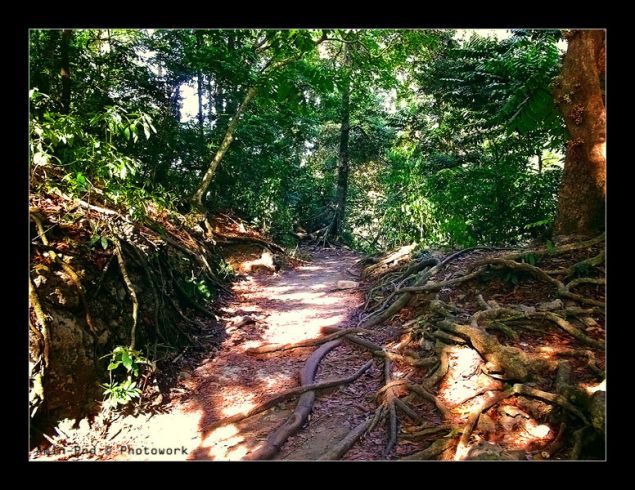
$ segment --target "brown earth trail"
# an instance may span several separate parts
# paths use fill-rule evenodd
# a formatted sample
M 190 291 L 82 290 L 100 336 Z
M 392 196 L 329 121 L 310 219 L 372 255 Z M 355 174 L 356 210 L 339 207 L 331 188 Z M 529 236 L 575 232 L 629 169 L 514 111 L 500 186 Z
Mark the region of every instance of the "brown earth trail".
M 294 410 L 298 398 L 293 398 L 269 410 L 236 423 L 210 429 L 210 425 L 218 420 L 249 409 L 282 391 L 299 386 L 299 373 L 308 358 L 317 347 L 313 346 L 262 354 L 249 354 L 247 350 L 270 344 L 287 344 L 322 337 L 322 327 L 353 327 L 356 310 L 363 302 L 362 292 L 354 289 L 336 290 L 337 281 L 355 279 L 348 271 L 360 256 L 346 250 L 317 250 L 308 264 L 273 275 L 252 275 L 234 284 L 235 297 L 221 310 L 227 335 L 217 352 L 213 352 L 194 369 L 182 371 L 179 376 L 178 397 L 173 398 L 163 413 L 121 417 L 112 423 L 103 439 L 96 442 L 84 420 L 74 429 L 67 424 L 65 433 L 76 432 L 69 438 L 91 447 L 78 455 L 76 449 L 68 448 L 64 454 L 34 456 L 43 459 L 191 460 L 240 460 L 246 458 L 261 446 L 268 435 L 284 422 Z M 355 382 L 317 392 L 309 424 L 288 439 L 274 459 L 315 460 L 328 448 L 340 440 L 373 409 L 373 399 L 360 399 L 360 394 L 374 391 L 381 386 L 381 363 L 374 365 Z M 328 353 L 320 364 L 315 379 L 316 383 L 353 375 L 372 356 L 343 343 Z M 97 446 L 93 454 L 89 450 Z

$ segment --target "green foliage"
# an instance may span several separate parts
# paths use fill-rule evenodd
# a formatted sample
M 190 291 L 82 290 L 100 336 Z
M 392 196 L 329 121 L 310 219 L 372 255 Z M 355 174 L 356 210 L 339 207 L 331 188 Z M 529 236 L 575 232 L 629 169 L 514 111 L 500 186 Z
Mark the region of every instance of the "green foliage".
M 125 405 L 136 398 L 140 398 L 141 394 L 141 390 L 137 387 L 137 383 L 131 380 L 130 375 L 127 379 L 121 382 L 112 382 L 103 384 L 106 405 L 111 408 L 115 408 L 119 405 Z
M 210 288 L 205 279 L 198 279 L 193 276 L 185 282 L 184 286 L 184 290 L 189 297 L 195 300 L 203 300 L 207 301 L 213 299 L 213 289 Z
M 138 386 L 138 380 L 143 366 L 151 366 L 151 362 L 143 356 L 141 352 L 124 346 L 118 346 L 110 353 L 103 357 L 111 357 L 107 369 L 111 381 L 100 386 L 104 389 L 105 402 L 107 407 L 112 408 L 129 403 L 132 399 L 141 397 L 141 390 Z M 122 369 L 126 374 L 124 379 L 120 373 Z
M 587 277 L 591 276 L 594 266 L 587 262 L 582 261 L 574 265 L 572 277 Z
M 61 30 L 32 30 L 30 36 L 30 143 L 32 176 L 44 169 L 48 179 L 31 181 L 33 186 L 54 186 L 81 198 L 103 189 L 106 199 L 135 219 L 143 218 L 148 201 L 184 212 L 248 87 L 258 86 L 258 93 L 242 116 L 229 149 L 204 199 L 209 211 L 233 212 L 287 246 L 294 246 L 296 226 L 313 232 L 329 223 L 335 193 L 344 82 L 350 80 L 349 188 L 344 234 L 349 244 L 368 252 L 411 243 L 463 246 L 510 243 L 549 236 L 555 213 L 566 134 L 551 95 L 551 86 L 560 69 L 559 31 L 515 30 L 507 40 L 479 37 L 459 42 L 450 30 L 332 29 L 317 50 L 314 43 L 325 33 L 321 30 L 74 29 L 69 50 L 72 83 L 71 112 L 62 115 L 60 76 Z M 195 92 L 202 89 L 202 117 L 185 118 L 183 100 L 186 88 Z M 207 294 L 195 284 L 187 285 L 193 295 L 204 300 Z M 99 246 L 102 240 L 95 234 L 90 246 Z M 50 179 L 52 167 L 62 174 Z M 344 42 L 351 59 L 344 60 Z
M 535 253 L 530 252 L 525 254 L 523 254 L 520 258 L 521 263 L 526 263 L 530 265 L 535 266 L 539 263 L 540 259 L 539 255 Z

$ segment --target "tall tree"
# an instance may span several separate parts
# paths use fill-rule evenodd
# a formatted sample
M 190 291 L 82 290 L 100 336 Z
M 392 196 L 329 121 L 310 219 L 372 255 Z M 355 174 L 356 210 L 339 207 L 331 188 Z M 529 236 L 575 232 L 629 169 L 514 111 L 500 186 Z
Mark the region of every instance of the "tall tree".
M 344 48 L 344 70 L 342 86 L 341 107 L 341 117 L 339 149 L 337 172 L 337 186 L 335 200 L 334 235 L 337 237 L 341 237 L 345 215 L 346 200 L 347 196 L 349 173 L 349 147 L 350 125 L 350 116 L 351 62 L 350 47 L 349 43 L 345 43 Z
M 70 43 L 73 31 L 69 29 L 65 29 L 62 34 L 61 45 L 60 74 L 62 82 L 62 90 L 61 97 L 62 113 L 68 114 L 70 110 L 71 96 L 71 85 L 70 70 L 69 53 Z
M 254 82 L 245 90 L 242 100 L 238 105 L 229 122 L 227 129 L 219 146 L 202 178 L 200 184 L 189 201 L 191 205 L 196 211 L 205 211 L 205 206 L 203 202 L 203 197 L 207 191 L 216 173 L 218 167 L 234 139 L 234 135 L 240 119 L 248 106 L 257 93 L 260 85 L 267 82 L 268 78 L 291 63 L 300 59 L 305 53 L 324 41 L 326 36 L 325 32 L 317 42 L 312 41 L 308 31 L 305 36 L 299 37 L 300 41 L 296 48 L 289 52 L 279 38 L 274 35 L 264 36 L 263 41 L 258 38 L 252 49 L 257 53 L 270 49 L 272 54 L 254 76 Z
M 204 123 L 203 102 L 203 75 L 201 69 L 200 62 L 200 58 L 197 62 L 198 71 L 197 69 L 197 86 L 198 108 L 198 118 L 199 128 L 202 132 Z M 197 56 L 200 57 L 202 48 L 202 31 L 196 31 L 196 46 Z
M 564 60 L 561 76 L 555 87 L 556 100 L 564 116 L 570 139 L 568 144 L 563 179 L 561 187 L 555 229 L 558 234 L 589 234 L 604 229 L 606 158 L 605 150 L 606 138 L 606 125 L 605 106 L 603 94 L 603 81 L 605 73 L 605 34 L 603 30 L 574 30 L 567 34 L 568 48 Z

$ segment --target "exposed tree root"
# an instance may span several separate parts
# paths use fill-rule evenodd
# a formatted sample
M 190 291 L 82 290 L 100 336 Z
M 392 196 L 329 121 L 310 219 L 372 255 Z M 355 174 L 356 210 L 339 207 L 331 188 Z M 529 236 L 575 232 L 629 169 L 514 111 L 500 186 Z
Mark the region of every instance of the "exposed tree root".
M 437 361 L 433 358 L 415 358 L 391 352 L 379 345 L 355 335 L 348 334 L 343 337 L 352 343 L 365 348 L 374 355 L 378 357 L 395 361 L 401 361 L 413 366 L 424 367 L 434 365 Z
M 130 295 L 132 302 L 132 323 L 130 336 L 131 338 L 130 345 L 130 349 L 134 349 L 136 340 L 136 330 L 139 304 L 136 292 L 128 273 L 123 256 L 120 242 L 118 238 L 114 237 L 112 239 L 115 246 L 115 252 L 124 282 Z
M 488 399 L 487 399 L 470 414 L 461 436 L 459 440 L 454 459 L 457 460 L 463 460 L 467 456 L 469 440 L 481 414 L 499 402 L 512 395 L 512 390 L 505 390 L 507 391 L 497 393 Z
M 521 258 L 529 253 L 540 256 L 544 255 L 553 256 L 561 255 L 573 251 L 592 247 L 602 243 L 605 241 L 605 232 L 596 237 L 582 242 L 575 242 L 568 244 L 557 246 L 551 250 L 546 247 L 541 247 L 515 254 L 509 255 L 506 257 L 510 260 L 514 260 Z
M 354 428 L 338 443 L 319 457 L 318 460 L 340 460 L 350 449 L 369 429 L 373 420 L 373 417 L 369 417 Z
M 51 250 L 49 253 L 52 259 L 61 266 L 64 271 L 68 276 L 77 289 L 78 295 L 85 311 L 85 319 L 91 334 L 94 337 L 98 331 L 92 319 L 86 298 L 84 288 L 78 275 L 70 265 L 59 257 L 55 251 Z M 40 219 L 36 214 L 32 214 L 31 216 L 38 230 L 39 236 L 43 244 L 49 246 L 49 244 L 44 228 Z
M 416 440 L 417 439 L 424 438 L 430 435 L 439 432 L 450 431 L 452 426 L 444 424 L 440 424 L 438 425 L 433 425 L 414 432 L 403 434 L 400 436 L 404 439 Z
M 446 375 L 449 368 L 449 352 L 444 344 L 439 345 L 439 365 L 436 370 L 429 375 L 423 383 L 423 386 L 429 389 L 434 386 Z
M 239 413 L 211 423 L 204 429 L 208 432 L 216 428 L 229 424 L 236 423 L 257 414 L 267 410 L 280 403 L 296 396 L 304 394 L 312 391 L 329 388 L 352 382 L 359 378 L 372 364 L 371 360 L 356 372 L 348 377 L 316 383 L 304 385 L 286 390 L 276 395 L 272 398 L 244 412 Z
M 415 279 L 414 284 L 408 287 L 396 288 L 384 301 L 381 306 L 372 312 L 367 318 L 360 322 L 360 326 L 367 328 L 378 324 L 390 318 L 405 306 L 406 306 L 412 297 L 412 292 L 417 292 L 426 291 L 426 282 L 437 273 L 446 265 L 460 256 L 472 251 L 481 250 L 510 250 L 510 248 L 502 248 L 477 246 L 458 251 L 448 256 L 431 268 L 412 275 Z M 468 278 L 456 278 L 452 284 L 456 284 L 470 279 L 479 274 L 475 274 Z M 437 290 L 447 286 L 441 285 L 443 283 L 435 283 L 433 287 L 427 290 L 432 291 Z M 399 296 L 392 304 L 388 305 L 391 299 L 399 293 Z M 407 279 L 403 278 L 402 283 Z
M 602 264 L 605 260 L 605 251 L 603 248 L 596 256 L 583 260 L 577 263 L 572 266 L 565 272 L 568 277 L 574 276 L 578 271 L 585 271 L 589 268 L 597 267 Z
M 257 347 L 246 349 L 244 353 L 251 354 L 262 354 L 294 349 L 318 345 L 331 341 L 346 335 L 365 331 L 362 329 L 342 329 L 326 336 L 314 339 L 308 339 L 294 343 L 282 344 L 269 344 Z
M 454 440 L 451 438 L 442 438 L 438 439 L 425 449 L 400 459 L 404 461 L 411 460 L 430 460 L 434 459 L 439 455 L 454 445 Z
M 290 390 L 276 397 L 283 395 L 287 398 L 296 394 L 302 393 L 294 413 L 275 431 L 268 437 L 264 445 L 245 459 L 256 460 L 269 459 L 278 452 L 283 443 L 300 428 L 310 413 L 315 399 L 315 390 L 352 382 L 359 378 L 363 373 L 371 367 L 372 361 L 367 362 L 359 371 L 349 377 L 327 382 L 313 384 L 314 377 L 319 363 L 327 353 L 341 343 L 341 338 L 323 345 L 315 351 L 307 361 L 300 374 L 301 386 L 296 389 L 296 393 L 289 395 Z M 267 402 L 267 409 L 277 403 Z
M 388 415 L 387 426 L 387 442 L 383 454 L 385 459 L 391 452 L 397 441 L 397 427 L 398 423 L 396 411 L 395 400 L 396 396 L 394 392 L 394 388 L 391 387 L 385 390 L 385 400 L 384 402 L 386 406 Z M 388 385 L 392 382 L 391 367 L 391 362 L 389 358 L 384 361 L 384 376 L 385 384 Z
M 443 418 L 448 418 L 450 414 L 449 409 L 436 397 L 427 391 L 423 386 L 414 384 L 407 384 L 406 387 L 409 390 L 415 393 L 426 400 L 434 404 L 441 414 Z
M 542 359 L 531 355 L 515 347 L 503 346 L 494 335 L 489 334 L 482 329 L 471 326 L 457 324 L 445 320 L 438 323 L 439 327 L 454 334 L 467 338 L 480 355 L 485 358 L 490 366 L 490 371 L 497 372 L 505 372 L 509 379 L 522 380 L 529 379 L 535 372 L 543 372 L 552 366 Z
M 477 266 L 490 265 L 499 265 L 512 270 L 527 272 L 539 279 L 552 284 L 556 287 L 558 295 L 569 298 L 582 303 L 603 307 L 606 306 L 604 302 L 585 297 L 571 292 L 570 288 L 582 283 L 605 284 L 604 279 L 581 278 L 573 281 L 566 285 L 557 279 L 548 275 L 545 271 L 538 267 L 529 264 L 516 262 L 512 260 L 501 258 L 490 258 L 478 263 Z M 471 273 L 482 272 L 483 268 Z M 465 275 L 470 277 L 470 274 Z
M 430 269 L 422 271 L 415 262 L 400 267 L 401 271 L 418 271 L 408 277 L 397 277 L 396 269 L 386 272 L 368 292 L 366 306 L 377 301 L 376 295 L 381 292 L 389 293 L 378 307 L 359 324 L 364 327 L 369 327 L 388 319 L 401 310 L 415 294 L 454 288 L 485 273 L 491 267 L 508 269 L 526 274 L 554 286 L 560 299 L 530 306 L 524 305 L 501 305 L 494 301 L 486 301 L 478 294 L 475 301 L 481 309 L 470 316 L 463 308 L 435 299 L 428 302 L 429 314 L 422 320 L 422 314 L 407 322 L 408 334 L 397 344 L 400 350 L 422 338 L 436 340 L 439 365 L 422 384 L 414 384 L 401 380 L 386 384 L 377 394 L 385 394 L 384 401 L 370 422 L 371 431 L 375 423 L 389 416 L 391 405 L 414 420 L 418 415 L 398 397 L 390 404 L 385 403 L 395 387 L 400 385 L 435 404 L 445 420 L 450 418 L 450 411 L 429 391 L 446 375 L 449 365 L 449 353 L 445 344 L 463 344 L 475 349 L 486 361 L 481 372 L 497 379 L 517 382 L 512 387 L 483 402 L 470 416 L 463 430 L 454 459 L 468 458 L 470 437 L 482 413 L 509 396 L 534 398 L 559 408 L 551 413 L 558 417 L 568 413 L 574 418 L 561 422 L 559 433 L 555 441 L 542 451 L 542 458 L 550 458 L 563 447 L 564 433 L 582 422 L 583 428 L 576 431 L 572 457 L 578 457 L 586 441 L 603 435 L 605 423 L 604 408 L 605 392 L 602 386 L 586 390 L 564 381 L 568 362 L 558 362 L 556 356 L 586 357 L 588 369 L 600 378 L 605 374 L 597 366 L 594 350 L 560 347 L 535 347 L 527 349 L 504 344 L 486 330 L 498 330 L 512 341 L 519 341 L 518 326 L 542 334 L 545 330 L 528 327 L 527 322 L 545 320 L 555 325 L 581 344 L 597 349 L 604 349 L 604 342 L 591 337 L 572 322 L 569 317 L 583 317 L 580 321 L 597 328 L 591 315 L 603 315 L 604 302 L 572 293 L 573 288 L 583 284 L 605 285 L 604 278 L 580 277 L 565 284 L 560 278 L 574 273 L 581 274 L 603 263 L 604 251 L 572 268 L 561 267 L 559 271 L 547 271 L 531 264 L 513 260 L 527 257 L 528 252 L 477 261 L 463 275 L 438 282 L 430 280 L 445 264 L 466 250 L 452 255 Z M 433 459 L 454 443 L 445 437 L 406 459 Z M 564 245 L 543 254 L 551 256 L 598 245 L 604 240 L 603 235 L 586 242 Z M 346 339 L 364 347 L 376 355 L 385 356 L 386 349 L 366 340 L 346 335 Z M 547 386 L 545 375 L 556 372 L 556 394 L 536 387 Z M 438 427 L 427 427 L 404 437 L 416 439 L 430 435 Z M 457 405 L 463 404 L 491 389 L 485 386 Z M 564 306 L 564 298 L 592 307 Z M 388 442 L 392 450 L 391 427 L 389 419 Z M 594 429 L 592 437 L 587 437 L 589 427 Z M 537 385 L 518 383 L 533 380 Z M 469 315 L 469 325 L 463 323 Z
M 535 312 L 527 314 L 529 318 L 544 318 L 558 325 L 560 328 L 579 341 L 587 345 L 598 348 L 604 348 L 605 346 L 604 342 L 593 339 L 587 336 L 563 318 L 551 312 Z
M 471 326 L 477 328 L 485 321 L 488 321 L 496 318 L 503 317 L 508 321 L 518 320 L 523 318 L 532 319 L 540 318 L 548 320 L 554 323 L 570 335 L 585 344 L 598 348 L 604 348 L 604 343 L 588 337 L 564 318 L 552 312 L 546 311 L 528 311 L 524 312 L 508 308 L 490 308 L 492 309 L 476 312 L 471 319 Z M 502 327 L 504 331 L 508 329 Z
M 397 408 L 402 412 L 415 423 L 419 423 L 423 420 L 421 416 L 416 413 L 405 401 L 398 397 L 395 397 L 394 401 Z
M 44 366 L 48 367 L 49 363 L 50 341 L 49 331 L 47 326 L 48 322 L 45 314 L 43 310 L 34 286 L 32 281 L 29 277 L 29 295 L 30 303 L 33 308 L 37 322 L 40 328 L 38 332 L 41 336 L 43 345 L 42 350 Z

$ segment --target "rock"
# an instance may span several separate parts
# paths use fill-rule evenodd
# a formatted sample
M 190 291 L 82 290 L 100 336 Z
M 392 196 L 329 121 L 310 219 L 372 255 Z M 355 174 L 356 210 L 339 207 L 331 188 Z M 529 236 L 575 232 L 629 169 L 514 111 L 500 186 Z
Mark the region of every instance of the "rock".
M 345 280 L 341 280 L 336 282 L 336 289 L 353 289 L 359 287 L 359 282 Z

